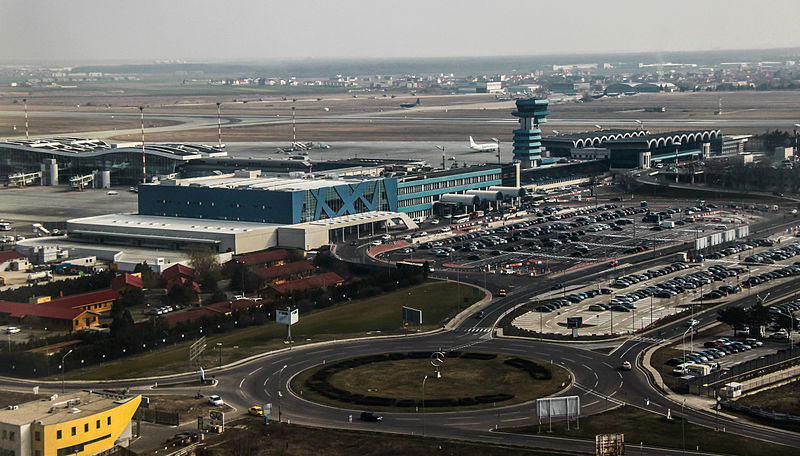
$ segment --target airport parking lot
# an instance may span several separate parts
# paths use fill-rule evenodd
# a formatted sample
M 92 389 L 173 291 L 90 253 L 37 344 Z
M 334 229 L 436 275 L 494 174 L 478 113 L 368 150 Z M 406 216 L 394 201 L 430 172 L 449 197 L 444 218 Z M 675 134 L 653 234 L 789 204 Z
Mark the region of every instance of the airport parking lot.
M 742 293 L 752 295 L 769 282 L 790 280 L 800 274 L 800 243 L 784 243 L 779 249 L 773 240 L 759 240 L 748 243 L 741 242 L 720 252 L 718 259 L 704 261 L 702 265 L 677 262 L 634 273 L 606 282 L 596 282 L 580 288 L 564 290 L 553 299 L 539 303 L 534 311 L 525 313 L 512 321 L 513 325 L 522 329 L 549 334 L 569 334 L 572 330 L 566 326 L 568 317 L 582 317 L 582 327 L 578 331 L 580 335 L 605 335 L 615 333 L 632 333 L 645 329 L 662 318 L 682 312 L 690 313 L 701 310 L 705 305 L 717 305 L 732 296 Z M 763 256 L 772 251 L 779 251 L 784 258 L 772 263 L 742 263 L 738 261 L 741 252 L 754 252 Z M 789 312 L 791 308 L 775 306 L 773 312 Z
M 662 203 L 648 206 L 614 203 L 595 205 L 585 204 L 558 206 L 543 206 L 523 217 L 504 221 L 489 221 L 484 218 L 478 224 L 455 231 L 440 225 L 429 227 L 426 236 L 406 235 L 412 246 L 383 254 L 383 258 L 393 261 L 408 259 L 431 261 L 439 267 L 464 267 L 489 273 L 535 275 L 561 272 L 581 264 L 607 262 L 612 271 L 623 256 L 685 242 L 764 220 L 765 215 L 728 210 L 712 203 L 702 209 L 686 203 Z M 665 223 L 646 223 L 642 221 L 649 208 L 655 214 L 662 214 Z M 713 211 L 713 216 L 699 216 Z

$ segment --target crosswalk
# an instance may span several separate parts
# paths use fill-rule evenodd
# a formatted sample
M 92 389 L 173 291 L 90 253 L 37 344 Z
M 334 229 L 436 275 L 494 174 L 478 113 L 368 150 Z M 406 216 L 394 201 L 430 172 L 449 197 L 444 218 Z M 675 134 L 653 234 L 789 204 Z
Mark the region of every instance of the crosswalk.
M 650 337 L 641 336 L 637 336 L 633 338 L 630 340 L 637 342 L 648 342 L 656 344 L 658 344 L 664 341 L 666 339 L 662 338 Z
M 471 328 L 459 328 L 459 331 L 463 332 L 472 333 L 486 333 L 491 332 L 492 328 L 490 327 L 473 327 Z

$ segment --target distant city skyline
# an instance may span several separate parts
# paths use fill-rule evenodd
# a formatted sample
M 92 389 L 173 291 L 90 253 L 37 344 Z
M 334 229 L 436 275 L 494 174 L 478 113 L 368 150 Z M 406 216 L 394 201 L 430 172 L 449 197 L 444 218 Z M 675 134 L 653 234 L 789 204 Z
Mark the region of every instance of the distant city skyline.
M 315 0 L 288 2 L 190 0 L 186 2 L 77 0 L 69 2 L 46 0 L 30 2 L 12 0 L 0 3 L 0 60 L 5 61 L 151 61 L 155 60 L 230 61 L 284 59 L 388 58 L 418 58 L 613 53 L 650 53 L 734 49 L 764 49 L 800 46 L 793 12 L 797 4 L 789 0 L 774 0 L 753 9 L 752 2 L 676 0 L 667 4 L 620 0 L 599 3 L 585 0 L 562 4 L 500 0 L 491 2 L 473 0 L 428 2 L 416 0 L 377 5 L 373 2 L 357 0 L 335 2 Z

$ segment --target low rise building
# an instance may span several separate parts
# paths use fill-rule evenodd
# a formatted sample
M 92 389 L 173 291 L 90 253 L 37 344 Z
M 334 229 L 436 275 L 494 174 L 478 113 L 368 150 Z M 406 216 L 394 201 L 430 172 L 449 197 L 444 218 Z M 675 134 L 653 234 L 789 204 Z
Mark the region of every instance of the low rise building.
M 48 400 L 39 400 L 11 406 L 0 411 L 0 454 L 10 456 L 84 456 L 93 455 L 110 449 L 117 445 L 128 446 L 132 433 L 131 421 L 141 402 L 141 396 L 123 397 L 114 397 L 88 392 L 77 392 L 60 396 L 54 395 Z

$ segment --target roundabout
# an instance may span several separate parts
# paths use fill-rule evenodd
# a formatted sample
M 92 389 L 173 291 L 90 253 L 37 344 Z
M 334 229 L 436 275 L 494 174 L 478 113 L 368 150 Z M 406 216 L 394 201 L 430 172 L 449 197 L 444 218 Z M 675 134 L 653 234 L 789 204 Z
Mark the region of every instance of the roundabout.
M 330 406 L 348 408 L 359 407 L 392 412 L 416 412 L 423 408 L 433 412 L 482 409 L 520 404 L 556 394 L 570 383 L 570 376 L 567 370 L 546 361 L 503 354 L 468 352 L 403 352 L 357 357 L 319 365 L 299 373 L 289 382 L 291 391 L 306 400 Z

